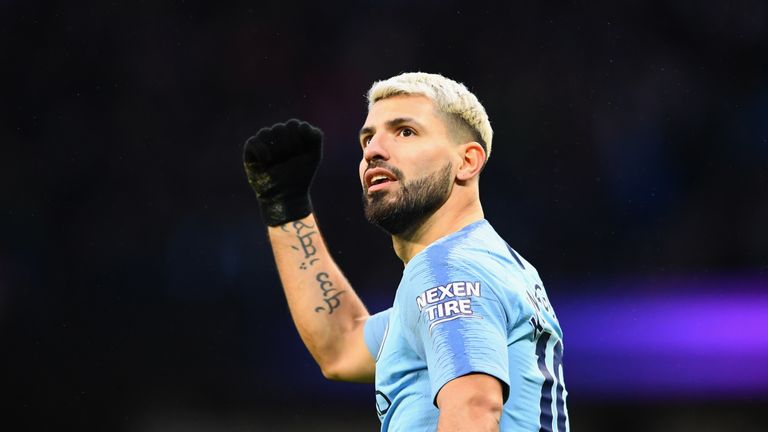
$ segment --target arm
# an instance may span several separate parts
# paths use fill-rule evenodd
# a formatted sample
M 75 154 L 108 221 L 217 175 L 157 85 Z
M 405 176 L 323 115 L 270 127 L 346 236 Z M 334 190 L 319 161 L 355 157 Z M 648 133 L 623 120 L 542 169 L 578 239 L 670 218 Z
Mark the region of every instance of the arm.
M 433 400 L 439 411 L 438 431 L 498 431 L 503 403 L 509 392 L 508 314 L 492 286 L 494 279 L 476 269 L 483 264 L 470 255 L 459 260 L 443 259 L 454 246 L 447 242 L 435 246 L 409 263 L 409 278 L 404 280 L 407 298 L 414 299 L 403 304 L 402 317 L 406 326 L 414 329 L 414 343 L 422 346 L 425 354 Z M 436 280 L 433 275 L 443 272 Z
M 437 402 L 440 412 L 437 431 L 442 432 L 474 431 L 483 432 L 498 431 L 503 404 L 502 395 L 502 385 L 497 379 L 489 375 L 480 373 L 465 375 L 447 383 L 439 392 L 437 396 Z
M 247 140 L 244 147 L 243 160 L 248 181 L 256 194 L 264 221 L 268 226 L 268 232 L 277 267 L 293 319 L 302 339 L 326 376 L 331 379 L 369 382 L 373 379 L 375 363 L 365 344 L 363 330 L 368 313 L 329 254 L 312 212 L 309 189 L 322 156 L 322 131 L 305 122 L 291 120 L 259 130 L 257 134 Z
M 363 326 L 369 315 L 363 304 L 331 257 L 323 240 L 314 216 L 311 214 L 305 218 L 267 229 L 280 277 L 293 320 L 303 341 L 327 378 L 341 381 L 373 382 L 375 363 L 364 343 Z

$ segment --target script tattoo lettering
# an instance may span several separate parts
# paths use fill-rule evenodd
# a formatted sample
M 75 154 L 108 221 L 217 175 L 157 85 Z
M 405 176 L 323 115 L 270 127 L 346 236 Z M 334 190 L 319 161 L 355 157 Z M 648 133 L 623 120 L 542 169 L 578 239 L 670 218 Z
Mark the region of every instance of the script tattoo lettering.
M 320 259 L 313 257 L 317 254 L 317 249 L 313 242 L 312 236 L 318 233 L 315 229 L 314 231 L 315 226 L 307 224 L 301 221 L 296 221 L 291 224 L 295 232 L 301 248 L 295 246 L 291 246 L 294 250 L 301 251 L 304 255 L 304 261 L 300 262 L 299 269 L 304 270 L 312 266 Z M 284 231 L 288 231 L 285 224 L 282 227 Z
M 315 276 L 323 293 L 323 301 L 325 302 L 325 306 L 319 306 L 315 308 L 315 312 L 325 311 L 330 315 L 335 309 L 339 307 L 341 303 L 338 297 L 346 291 L 340 291 L 333 287 L 333 283 L 330 281 L 328 273 L 320 272 Z

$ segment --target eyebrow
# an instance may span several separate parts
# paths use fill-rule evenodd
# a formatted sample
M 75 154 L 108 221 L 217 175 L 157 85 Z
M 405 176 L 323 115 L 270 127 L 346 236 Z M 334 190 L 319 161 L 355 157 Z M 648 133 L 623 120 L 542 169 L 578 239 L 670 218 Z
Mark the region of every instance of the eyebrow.
M 399 117 L 387 121 L 385 124 L 390 129 L 395 128 L 401 125 L 406 123 L 410 123 L 414 124 L 421 129 L 421 124 L 414 119 L 409 117 Z M 367 126 L 362 128 L 359 133 L 360 136 L 370 134 L 375 132 L 375 127 L 371 126 Z

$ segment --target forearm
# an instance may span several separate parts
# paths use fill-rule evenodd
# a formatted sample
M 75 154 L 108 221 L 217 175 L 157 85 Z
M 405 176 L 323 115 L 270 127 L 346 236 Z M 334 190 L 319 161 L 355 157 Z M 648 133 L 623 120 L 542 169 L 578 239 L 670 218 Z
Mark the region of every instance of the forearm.
M 372 371 L 361 371 L 360 376 L 337 377 L 334 370 L 355 370 L 354 366 L 343 364 L 350 358 L 355 359 L 357 353 L 350 353 L 349 350 L 359 349 L 359 343 L 355 338 L 361 338 L 362 326 L 369 315 L 366 309 L 330 255 L 313 214 L 305 218 L 276 227 L 269 227 L 268 231 L 278 270 L 293 320 L 303 341 L 325 375 L 331 378 L 366 381 Z

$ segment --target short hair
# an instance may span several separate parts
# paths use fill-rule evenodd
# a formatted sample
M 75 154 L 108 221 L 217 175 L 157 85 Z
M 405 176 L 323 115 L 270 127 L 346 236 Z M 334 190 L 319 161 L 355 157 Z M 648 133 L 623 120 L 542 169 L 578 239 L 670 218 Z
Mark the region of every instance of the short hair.
M 493 133 L 488 116 L 484 108 L 475 95 L 468 90 L 463 84 L 438 74 L 418 72 L 412 72 L 400 74 L 385 80 L 375 82 L 367 93 L 369 111 L 375 102 L 389 97 L 401 95 L 422 95 L 431 99 L 442 113 L 468 128 L 472 136 L 482 145 L 486 152 L 486 161 L 490 157 Z

